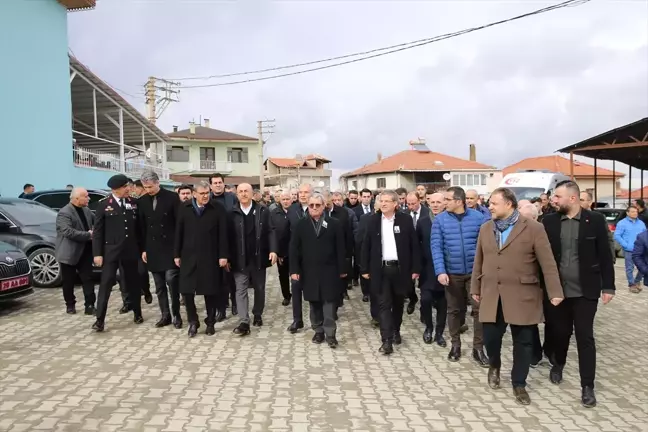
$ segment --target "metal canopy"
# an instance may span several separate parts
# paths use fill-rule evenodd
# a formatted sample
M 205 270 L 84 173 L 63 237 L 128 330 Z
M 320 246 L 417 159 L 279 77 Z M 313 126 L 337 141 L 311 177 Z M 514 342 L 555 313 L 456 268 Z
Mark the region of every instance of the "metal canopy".
M 648 170 L 648 117 L 640 120 L 603 133 L 575 144 L 557 150 L 557 152 L 568 153 L 587 157 L 595 159 L 612 160 L 617 161 L 642 170 Z
M 70 54 L 70 79 L 72 104 L 73 127 L 76 144 L 93 150 L 106 151 L 115 151 L 115 144 L 123 144 L 128 147 L 139 150 L 145 150 L 153 143 L 166 142 L 166 134 L 150 122 L 115 91 Z

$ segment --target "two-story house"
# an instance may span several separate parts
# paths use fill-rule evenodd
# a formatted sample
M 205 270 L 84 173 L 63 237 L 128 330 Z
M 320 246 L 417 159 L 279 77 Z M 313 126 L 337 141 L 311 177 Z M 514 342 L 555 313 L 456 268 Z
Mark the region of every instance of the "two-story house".
M 265 162 L 265 177 L 268 184 L 278 185 L 283 189 L 297 188 L 301 183 L 309 183 L 315 188 L 328 190 L 330 187 L 332 172 L 328 165 L 331 161 L 318 154 L 311 154 L 304 157 L 298 155 L 294 158 L 280 158 L 270 157 Z
M 193 184 L 205 179 L 216 172 L 226 176 L 226 183 L 231 184 L 249 183 L 258 188 L 262 162 L 261 149 L 257 138 L 242 135 L 211 128 L 209 119 L 204 119 L 204 126 L 191 122 L 188 129 L 178 130 L 177 126 L 173 126 L 173 132 L 167 134 L 168 138 L 166 154 L 167 167 L 170 171 L 170 176 L 174 181 Z

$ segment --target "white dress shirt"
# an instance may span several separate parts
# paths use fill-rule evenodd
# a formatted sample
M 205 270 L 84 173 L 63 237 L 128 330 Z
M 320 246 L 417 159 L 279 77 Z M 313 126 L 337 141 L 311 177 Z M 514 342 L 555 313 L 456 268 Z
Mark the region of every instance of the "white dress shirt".
M 382 254 L 382 259 L 385 261 L 398 261 L 398 256 L 395 237 L 394 230 L 395 214 L 391 218 L 387 218 L 384 214 L 381 218 L 381 222 Z
M 363 213 L 366 214 L 370 213 L 370 210 L 368 204 L 367 206 L 363 205 L 362 208 L 363 206 Z
M 250 203 L 248 207 L 243 207 L 245 206 L 241 205 L 241 209 L 247 217 L 252 207 L 252 203 Z

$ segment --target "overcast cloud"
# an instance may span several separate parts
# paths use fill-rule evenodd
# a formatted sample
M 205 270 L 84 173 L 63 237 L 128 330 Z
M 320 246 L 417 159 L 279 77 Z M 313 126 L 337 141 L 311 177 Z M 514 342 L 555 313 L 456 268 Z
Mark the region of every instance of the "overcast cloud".
M 183 128 L 200 117 L 210 118 L 212 127 L 255 136 L 257 119 L 276 118 L 275 133 L 268 142 L 266 155 L 287 157 L 317 151 L 332 160 L 336 175 L 374 161 L 378 152 L 386 156 L 407 148 L 408 140 L 423 136 L 432 150 L 467 159 L 469 143 L 476 143 L 478 161 L 502 167 L 526 157 L 551 154 L 554 150 L 648 115 L 648 1 L 595 0 L 580 7 L 567 8 L 406 51 L 337 68 L 285 78 L 232 86 L 181 90 L 180 103 L 172 104 L 157 123 L 167 133 L 175 124 Z M 69 14 L 69 43 L 77 58 L 110 84 L 132 95 L 124 97 L 144 112 L 143 85 L 149 75 L 171 78 L 238 72 L 320 59 L 433 36 L 483 24 L 554 4 L 542 1 L 320 1 L 234 1 L 182 0 L 150 1 L 103 0 L 94 11 Z M 184 82 L 188 84 L 227 82 L 237 78 Z

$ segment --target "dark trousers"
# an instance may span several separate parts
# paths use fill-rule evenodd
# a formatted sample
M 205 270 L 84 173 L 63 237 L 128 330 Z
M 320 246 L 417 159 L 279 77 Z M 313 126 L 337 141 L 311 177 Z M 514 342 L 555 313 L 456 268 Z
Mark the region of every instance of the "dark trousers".
M 220 311 L 224 314 L 229 304 L 236 305 L 236 285 L 234 280 L 233 271 L 223 271 L 223 279 L 224 287 L 218 297 L 217 306 Z
M 141 288 L 138 283 L 138 275 L 137 260 L 121 260 L 119 261 L 111 261 L 103 263 L 101 278 L 97 301 L 97 321 L 103 323 L 105 319 L 107 311 L 108 303 L 112 289 L 116 282 L 116 273 L 119 268 L 122 282 L 129 291 L 129 301 L 131 309 L 136 317 L 142 316 L 141 307 Z
M 452 343 L 453 346 L 461 346 L 460 331 L 462 324 L 462 315 L 465 319 L 468 300 L 472 306 L 471 316 L 473 317 L 473 329 L 474 333 L 473 340 L 473 348 L 478 350 L 483 348 L 483 327 L 479 320 L 479 304 L 473 301 L 470 295 L 470 289 L 471 275 L 449 275 L 450 282 L 446 289 L 446 296 L 448 308 L 448 325 Z
M 533 343 L 534 329 L 537 329 L 537 325 L 510 325 L 513 343 L 513 365 L 511 375 L 511 381 L 514 388 L 519 387 L 526 387 L 526 380 L 528 375 L 533 353 Z M 484 343 L 489 359 L 489 363 L 491 367 L 501 369 L 501 356 L 502 340 L 508 325 L 504 319 L 501 302 L 501 300 L 499 300 L 496 318 L 496 322 L 492 323 L 483 323 L 483 329 Z
M 549 322 L 554 335 L 555 362 L 560 368 L 566 364 L 567 354 L 571 337 L 574 330 L 576 338 L 581 382 L 581 387 L 594 386 L 596 367 L 596 351 L 593 327 L 598 305 L 598 299 L 589 299 L 583 297 L 567 298 L 558 306 L 553 308 L 550 313 L 547 322 Z
M 282 264 L 277 264 L 279 280 L 281 288 L 283 299 L 291 299 L 290 285 L 289 266 L 289 262 L 286 256 L 283 260 Z
M 415 303 L 419 301 L 416 291 L 416 280 L 413 280 L 411 285 L 411 289 L 409 291 L 407 296 L 409 300 L 410 303 Z
M 205 300 L 206 314 L 205 325 L 216 325 L 216 313 L 219 302 L 219 296 L 215 295 L 204 295 Z M 187 319 L 190 325 L 199 325 L 199 319 L 195 302 L 195 294 L 183 294 L 187 316 Z
M 420 312 L 426 327 L 432 331 L 435 327 L 433 317 L 433 307 L 436 311 L 436 334 L 442 335 L 445 329 L 447 316 L 447 301 L 445 295 L 445 291 L 436 290 L 422 289 L 421 292 L 421 299 Z
M 143 295 L 150 294 L 150 281 L 146 264 L 139 258 L 137 265 L 137 276 L 135 284 L 138 285 L 138 291 L 137 296 L 140 297 Z M 120 276 L 118 283 L 124 307 L 131 307 L 130 301 L 131 295 L 131 289 L 127 287 L 122 276 L 123 272 L 121 264 L 119 268 Z
M 93 267 L 93 259 L 91 246 L 86 246 L 81 257 L 76 265 L 71 265 L 60 263 L 62 279 L 62 287 L 63 295 L 66 306 L 71 307 L 75 306 L 76 302 L 76 298 L 74 292 L 74 288 L 77 275 L 78 274 L 82 284 L 84 297 L 84 304 L 86 307 L 95 305 L 96 299 L 94 284 L 92 279 Z
M 354 257 L 353 262 L 354 260 L 353 266 L 352 279 L 354 282 L 358 282 L 360 278 L 360 268 L 359 266 L 357 257 Z
M 291 280 L 292 302 L 293 321 L 298 322 L 303 322 L 303 292 L 302 288 L 301 281 Z
M 542 360 L 544 354 L 553 364 L 555 360 L 554 358 L 553 339 L 555 333 L 551 326 L 551 322 L 546 320 L 544 326 L 544 343 L 542 343 L 540 337 L 539 326 L 535 326 L 533 333 L 533 363 L 537 363 Z M 548 308 L 553 308 L 553 307 L 545 295 L 543 301 L 543 308 L 544 316 L 547 317 L 552 311 Z
M 165 318 L 170 317 L 177 318 L 181 318 L 180 313 L 179 275 L 179 268 L 165 270 L 164 271 L 156 272 L 152 272 L 154 282 L 156 289 L 156 294 L 162 317 Z M 171 298 L 171 308 L 169 304 L 169 295 Z
M 402 322 L 404 303 L 404 297 L 401 293 L 407 291 L 408 287 L 401 287 L 402 280 L 398 266 L 384 266 L 382 269 L 382 280 L 377 295 L 379 306 L 379 316 L 381 337 L 383 342 L 393 339 L 395 332 L 399 332 Z
M 317 333 L 324 333 L 328 337 L 335 337 L 337 328 L 335 317 L 337 306 L 334 302 L 310 302 L 310 320 L 312 329 Z

